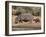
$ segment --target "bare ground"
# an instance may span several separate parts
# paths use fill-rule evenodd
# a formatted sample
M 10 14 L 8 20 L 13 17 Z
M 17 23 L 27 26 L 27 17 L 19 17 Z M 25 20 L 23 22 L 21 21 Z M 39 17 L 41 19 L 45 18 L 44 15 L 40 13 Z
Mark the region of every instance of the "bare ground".
M 41 29 L 41 23 L 40 22 L 36 23 L 35 24 L 32 20 L 32 23 L 28 22 L 24 22 L 15 24 L 15 17 L 14 15 L 12 20 L 13 20 L 12 30 L 14 31 L 16 30 L 20 31 L 18 30 L 37 30 Z M 36 17 L 35 15 L 34 17 Z M 39 16 L 38 18 L 40 18 Z

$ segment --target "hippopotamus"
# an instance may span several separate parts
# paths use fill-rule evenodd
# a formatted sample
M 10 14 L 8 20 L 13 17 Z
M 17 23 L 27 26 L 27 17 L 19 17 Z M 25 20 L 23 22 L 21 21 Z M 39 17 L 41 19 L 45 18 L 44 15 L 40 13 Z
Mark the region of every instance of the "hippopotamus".
M 18 15 L 16 18 L 16 22 L 20 21 L 19 22 L 25 21 L 23 22 L 28 22 L 28 21 L 32 22 L 33 18 L 33 15 L 30 13 L 25 13 Z

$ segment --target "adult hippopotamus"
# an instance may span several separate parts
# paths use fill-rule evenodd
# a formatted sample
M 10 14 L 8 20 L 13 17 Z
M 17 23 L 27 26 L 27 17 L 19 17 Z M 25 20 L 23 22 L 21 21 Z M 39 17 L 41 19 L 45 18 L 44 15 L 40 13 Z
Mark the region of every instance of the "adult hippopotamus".
M 22 22 L 22 21 L 26 22 L 30 21 L 31 23 L 33 19 L 33 15 L 30 13 L 25 13 L 18 15 L 16 18 L 16 22 Z

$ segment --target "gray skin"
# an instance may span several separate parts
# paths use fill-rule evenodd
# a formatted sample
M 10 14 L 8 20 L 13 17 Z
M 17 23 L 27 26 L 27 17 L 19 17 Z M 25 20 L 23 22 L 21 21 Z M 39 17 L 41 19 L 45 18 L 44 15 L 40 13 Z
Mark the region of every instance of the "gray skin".
M 31 23 L 33 19 L 33 15 L 29 13 L 28 14 L 26 13 L 22 14 L 21 14 L 16 17 L 16 22 L 22 22 L 22 21 L 26 22 L 30 21 Z

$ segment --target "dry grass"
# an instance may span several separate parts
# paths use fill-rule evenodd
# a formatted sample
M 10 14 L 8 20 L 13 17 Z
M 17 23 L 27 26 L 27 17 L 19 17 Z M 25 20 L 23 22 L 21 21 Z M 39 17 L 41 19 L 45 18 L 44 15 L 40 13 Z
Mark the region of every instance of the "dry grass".
M 28 22 L 24 22 L 15 24 L 15 17 L 14 15 L 12 21 L 13 19 L 13 25 L 12 26 L 13 30 L 19 30 L 19 29 L 16 28 L 20 28 L 20 30 L 27 30 L 29 29 L 30 30 L 34 29 L 32 30 L 37 29 L 41 29 L 41 23 L 40 22 L 36 23 L 35 24 L 32 20 L 32 23 Z M 40 20 L 41 17 L 37 16 Z M 37 17 L 35 16 L 34 16 L 35 19 Z M 22 28 L 24 29 L 21 29 Z M 25 28 L 26 28 L 27 29 L 25 29 Z

